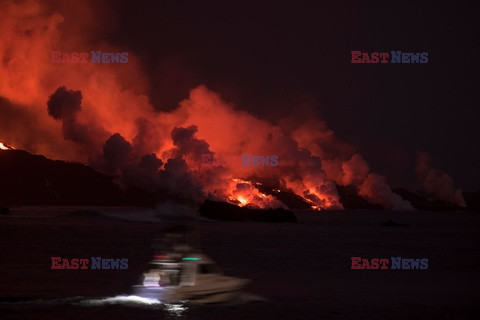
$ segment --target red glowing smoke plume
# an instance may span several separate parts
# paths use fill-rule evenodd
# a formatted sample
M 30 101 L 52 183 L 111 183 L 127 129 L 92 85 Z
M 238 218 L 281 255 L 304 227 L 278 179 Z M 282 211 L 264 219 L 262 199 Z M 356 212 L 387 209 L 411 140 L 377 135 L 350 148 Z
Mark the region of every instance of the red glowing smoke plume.
M 353 185 L 365 197 L 388 208 L 395 209 L 412 209 L 411 205 L 393 193 L 383 177 L 370 171 L 368 164 L 351 146 L 337 139 L 323 121 L 312 119 L 297 121 L 284 120 L 277 124 L 256 117 L 238 108 L 201 84 L 192 89 L 188 98 L 180 102 L 175 110 L 168 112 L 155 111 L 148 98 L 149 84 L 141 70 L 141 62 L 133 52 L 129 52 L 127 64 L 56 64 L 51 62 L 51 51 L 74 52 L 89 52 L 96 49 L 105 52 L 122 52 L 126 50 L 97 40 L 107 25 L 99 23 L 103 8 L 91 3 L 70 3 L 68 7 L 59 1 L 56 10 L 38 1 L 10 2 L 0 3 L 0 100 L 1 106 L 0 139 L 10 145 L 54 158 L 88 163 L 98 169 L 121 177 L 120 182 L 127 185 L 138 185 L 148 189 L 163 189 L 176 196 L 197 201 L 207 198 L 229 201 L 242 206 L 247 204 L 259 207 L 283 207 L 282 203 L 272 196 L 260 192 L 257 186 L 262 181 L 267 181 L 279 188 L 291 191 L 300 196 L 317 209 L 342 208 L 336 185 Z M 240 166 L 240 154 L 278 155 L 280 164 L 276 167 Z M 226 158 L 238 157 L 239 163 L 228 163 L 223 166 L 202 166 L 201 155 L 207 153 Z

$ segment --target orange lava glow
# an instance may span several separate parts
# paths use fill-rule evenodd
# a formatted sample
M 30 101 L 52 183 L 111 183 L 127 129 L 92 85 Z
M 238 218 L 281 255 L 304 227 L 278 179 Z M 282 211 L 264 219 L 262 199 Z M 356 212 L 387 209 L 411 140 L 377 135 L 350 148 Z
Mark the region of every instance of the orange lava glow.
M 249 203 L 248 202 L 248 201 L 241 196 L 240 195 L 237 199 L 241 204 L 241 206 L 243 206 Z
M 186 197 L 219 199 L 239 205 L 260 208 L 286 207 L 277 198 L 258 191 L 263 181 L 272 181 L 280 188 L 300 196 L 318 210 L 342 207 L 335 184 L 355 183 L 359 188 L 368 177 L 354 173 L 361 159 L 346 163 L 353 156 L 352 148 L 338 141 L 323 121 L 308 117 L 299 123 L 281 122 L 277 124 L 257 117 L 222 99 L 220 95 L 201 84 L 191 90 L 189 96 L 170 111 L 158 111 L 151 104 L 148 94 L 152 89 L 140 58 L 133 52 L 128 52 L 128 63 L 120 64 L 71 63 L 59 64 L 51 62 L 51 52 L 57 50 L 64 52 L 88 52 L 93 49 L 108 52 L 122 52 L 126 50 L 98 40 L 97 33 L 107 27 L 102 22 L 102 9 L 90 2 L 73 2 L 54 9 L 47 2 L 31 0 L 23 2 L 2 0 L 0 8 L 0 60 L 3 64 L 0 70 L 0 101 L 9 111 L 9 119 L 0 118 L 0 135 L 20 149 L 42 154 L 50 158 L 87 163 L 99 171 L 107 167 L 104 150 L 107 140 L 117 133 L 124 141 L 128 152 L 112 170 L 119 175 L 138 165 L 143 155 L 153 155 L 162 161 L 156 172 L 147 174 L 143 167 L 133 172 L 145 181 L 162 186 Z M 72 92 L 81 92 L 81 100 L 69 117 L 61 119 L 52 117 L 47 111 L 47 102 L 61 86 Z M 241 166 L 241 154 L 278 155 L 278 166 Z M 210 152 L 221 158 L 238 158 L 239 161 L 215 167 L 202 167 L 200 154 Z M 372 190 L 377 190 L 375 183 L 382 183 L 381 179 L 370 179 L 369 188 L 364 188 L 366 194 Z M 181 131 L 174 139 L 173 131 L 191 127 L 189 135 Z M 0 142 L 0 149 L 9 148 Z
M 10 146 L 5 145 L 4 143 L 0 142 L 0 150 L 11 150 L 14 149 Z
M 248 206 L 254 208 L 287 208 L 282 203 L 275 198 L 271 196 L 265 194 L 261 192 L 255 187 L 256 183 L 253 183 L 250 181 L 234 178 L 231 181 L 227 190 L 228 195 L 226 199 L 231 203 L 235 204 L 239 206 Z

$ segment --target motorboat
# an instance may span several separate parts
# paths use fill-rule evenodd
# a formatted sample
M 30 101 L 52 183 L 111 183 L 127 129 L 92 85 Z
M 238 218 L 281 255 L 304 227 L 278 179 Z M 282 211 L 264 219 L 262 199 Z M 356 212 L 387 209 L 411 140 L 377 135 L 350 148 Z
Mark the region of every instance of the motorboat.
M 249 282 L 249 280 L 232 277 L 224 275 L 213 261 L 209 257 L 202 253 L 189 251 L 188 245 L 167 254 L 156 254 L 150 263 L 153 267 L 143 274 L 143 284 L 135 286 L 135 294 L 148 298 L 153 298 L 170 303 L 174 302 L 187 301 L 204 304 L 209 303 L 220 303 L 235 300 L 241 292 L 241 291 Z

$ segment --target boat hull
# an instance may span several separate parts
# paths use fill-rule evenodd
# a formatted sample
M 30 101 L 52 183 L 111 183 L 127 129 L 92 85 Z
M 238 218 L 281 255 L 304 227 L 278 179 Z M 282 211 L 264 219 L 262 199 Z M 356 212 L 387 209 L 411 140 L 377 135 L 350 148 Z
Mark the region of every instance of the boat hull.
M 208 286 L 202 286 L 198 285 L 194 286 L 164 287 L 153 287 L 135 286 L 134 289 L 133 294 L 146 298 L 155 299 L 168 303 L 188 301 L 193 303 L 204 304 L 224 303 L 232 301 L 238 298 L 244 288 L 251 281 L 243 279 L 230 278 L 227 285 L 221 282 L 209 284 Z

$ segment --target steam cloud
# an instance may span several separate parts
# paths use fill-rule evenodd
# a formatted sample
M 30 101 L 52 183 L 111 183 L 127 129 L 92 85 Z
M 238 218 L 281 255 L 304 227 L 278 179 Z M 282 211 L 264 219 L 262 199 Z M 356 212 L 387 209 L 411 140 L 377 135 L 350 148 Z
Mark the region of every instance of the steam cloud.
M 377 173 L 371 172 L 368 164 L 360 154 L 354 152 L 354 148 L 345 143 L 336 139 L 332 131 L 328 129 L 324 122 L 317 120 L 310 120 L 294 130 L 293 135 L 299 143 L 301 147 L 312 150 L 313 154 L 321 158 L 323 167 L 326 174 L 326 178 L 335 181 L 338 185 L 345 186 L 351 185 L 355 187 L 359 193 L 367 198 L 374 203 L 380 204 L 386 208 L 397 210 L 415 210 L 410 202 L 403 199 L 392 191 L 385 178 Z
M 267 181 L 276 186 L 288 189 L 307 200 L 317 208 L 343 208 L 335 185 L 354 185 L 360 193 L 372 201 L 393 209 L 413 209 L 410 204 L 391 191 L 384 177 L 370 171 L 368 164 L 349 144 L 339 140 L 323 121 L 306 116 L 281 121 L 277 124 L 258 118 L 222 100 L 218 94 L 201 85 L 192 89 L 188 98 L 180 102 L 177 108 L 169 112 L 155 111 L 145 93 L 151 89 L 135 54 L 129 52 L 129 63 L 120 65 L 68 64 L 54 64 L 50 62 L 50 51 L 74 52 L 88 48 L 101 49 L 106 52 L 119 52 L 123 50 L 96 40 L 103 30 L 101 25 L 90 25 L 105 8 L 92 5 L 88 2 L 77 2 L 72 9 L 57 2 L 60 14 L 51 5 L 36 1 L 21 2 L 5 1 L 0 4 L 0 59 L 0 97 L 8 98 L 9 110 L 21 109 L 10 114 L 22 114 L 12 121 L 37 121 L 36 131 L 25 130 L 20 126 L 0 127 L 0 133 L 12 145 L 51 157 L 88 163 L 98 169 L 117 174 L 125 186 L 139 186 L 152 190 L 163 190 L 176 197 L 198 201 L 205 198 L 227 200 L 238 204 L 251 203 L 261 207 L 280 207 L 284 205 L 270 195 L 262 194 L 254 183 L 246 180 Z M 242 154 L 279 155 L 279 167 L 251 167 L 229 163 L 220 167 L 201 167 L 201 154 L 213 153 L 215 157 L 238 157 Z M 428 172 L 428 181 L 439 181 Z M 437 188 L 430 188 L 431 192 L 445 194 Z M 68 34 L 68 39 L 61 41 L 63 34 Z
M 462 190 L 459 189 L 455 189 L 453 179 L 448 175 L 432 167 L 430 156 L 424 152 L 417 152 L 417 162 L 416 171 L 418 180 L 421 182 L 427 193 L 437 199 L 453 203 L 465 207 L 467 206 L 463 197 Z

